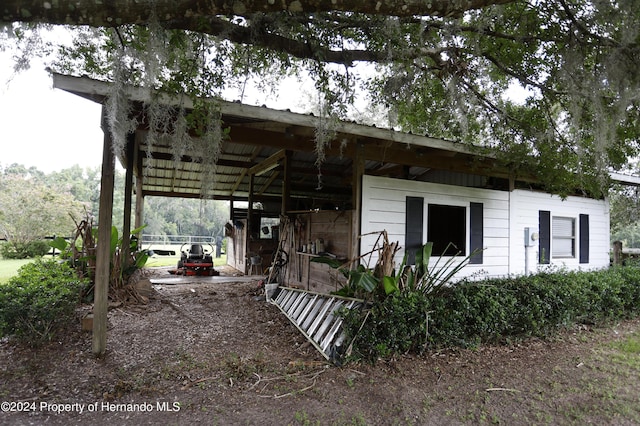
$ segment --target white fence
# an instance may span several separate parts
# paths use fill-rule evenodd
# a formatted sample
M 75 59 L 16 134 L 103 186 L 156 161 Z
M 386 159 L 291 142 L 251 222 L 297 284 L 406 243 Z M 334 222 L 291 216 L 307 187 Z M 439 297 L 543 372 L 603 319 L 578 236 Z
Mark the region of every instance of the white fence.
M 209 243 L 215 245 L 217 237 L 207 236 L 181 235 L 155 235 L 143 234 L 139 244 L 148 245 L 154 244 L 161 245 L 201 243 Z

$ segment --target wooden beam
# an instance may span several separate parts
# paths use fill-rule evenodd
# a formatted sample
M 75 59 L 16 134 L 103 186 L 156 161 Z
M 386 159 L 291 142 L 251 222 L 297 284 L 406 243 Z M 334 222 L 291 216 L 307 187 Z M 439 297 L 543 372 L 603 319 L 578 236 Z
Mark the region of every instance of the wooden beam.
M 386 167 L 382 167 L 372 170 L 367 171 L 367 175 L 378 176 L 388 176 L 392 175 L 396 176 L 403 172 L 403 168 L 407 166 L 397 164 L 393 164 Z
M 233 196 L 234 194 L 237 190 L 239 186 L 242 182 L 247 173 L 248 169 L 243 169 L 241 173 L 236 180 L 231 190 L 230 191 L 229 196 Z
M 328 199 L 331 197 L 337 197 L 341 200 L 347 198 L 351 199 L 351 188 L 346 186 L 338 187 L 330 187 L 325 185 L 322 191 L 316 191 L 317 184 L 299 185 L 291 187 L 290 198 L 307 198 Z M 201 192 L 197 191 L 189 193 L 183 192 L 172 192 L 156 190 L 143 190 L 143 196 L 175 197 L 186 198 L 202 198 Z M 240 195 L 236 194 L 232 196 L 226 191 L 221 190 L 213 193 L 210 199 L 221 200 L 229 200 L 233 198 L 238 201 L 248 199 L 248 195 Z M 270 193 L 259 195 L 254 193 L 254 201 L 259 201 L 265 199 L 276 199 L 280 200 L 282 196 L 281 193 Z
M 139 228 L 143 225 L 144 211 L 144 206 L 143 183 L 141 176 L 137 176 L 135 181 L 136 185 L 136 192 L 135 215 L 135 228 Z
M 253 189 L 254 179 L 254 175 L 250 173 L 249 178 L 249 187 L 248 202 L 247 219 L 246 230 L 245 253 L 245 259 L 249 259 L 250 253 L 250 244 L 252 228 L 251 224 L 252 222 L 253 208 L 254 196 Z M 249 264 L 249 262 L 245 260 L 245 269 L 244 273 L 248 273 L 247 267 Z
M 275 179 L 279 176 L 280 172 L 279 170 L 273 170 L 273 172 L 266 182 L 264 183 L 257 193 L 258 195 L 262 195 L 271 185 Z
M 216 165 L 223 166 L 242 168 L 249 168 L 254 166 L 254 163 L 245 161 L 241 161 L 224 159 L 219 159 Z M 155 152 L 151 152 L 149 156 L 153 159 L 172 161 L 173 159 L 173 155 L 169 153 Z M 202 164 L 192 157 L 187 155 L 184 155 L 180 157 L 179 161 L 185 163 L 193 163 Z M 143 151 L 145 157 L 147 153 Z
M 365 159 L 386 163 L 445 170 L 504 178 L 508 178 L 511 172 L 506 168 L 501 166 L 490 156 L 482 156 L 463 150 L 445 151 L 447 143 L 443 145 L 435 144 L 431 146 L 422 144 L 410 145 L 400 144 L 393 140 L 378 139 L 362 137 L 359 141 L 365 145 Z M 232 127 L 231 134 L 233 142 L 243 144 L 257 144 L 282 149 L 304 152 L 312 152 L 315 148 L 312 138 L 296 135 L 289 139 L 282 138 L 282 134 L 257 129 L 255 124 L 250 127 L 244 126 Z M 326 150 L 327 157 L 342 156 L 354 157 L 355 143 L 349 143 L 346 148 L 341 148 L 334 144 Z M 536 182 L 536 176 L 524 174 L 518 180 Z M 353 141 L 353 135 L 345 135 L 339 136 Z M 463 144 L 453 144 L 457 147 Z
M 278 166 L 280 161 L 284 158 L 285 154 L 285 150 L 280 150 L 264 160 L 258 164 L 250 168 L 247 173 L 251 175 L 259 175 L 273 169 Z
M 113 154 L 111 137 L 107 127 L 103 123 L 104 138 L 99 213 L 98 240 L 96 254 L 96 272 L 94 292 L 92 343 L 93 353 L 98 356 L 102 356 L 106 349 L 108 294 L 110 279 L 110 246 L 112 219 L 115 166 L 115 158 Z
M 251 165 L 246 168 L 244 168 L 239 176 L 236 180 L 236 181 L 229 194 L 229 196 L 233 196 L 235 192 L 238 188 L 247 173 L 249 168 L 253 166 Z M 250 159 L 251 162 L 253 162 L 257 156 L 258 156 L 262 149 L 262 147 L 260 146 L 255 146 L 252 152 Z

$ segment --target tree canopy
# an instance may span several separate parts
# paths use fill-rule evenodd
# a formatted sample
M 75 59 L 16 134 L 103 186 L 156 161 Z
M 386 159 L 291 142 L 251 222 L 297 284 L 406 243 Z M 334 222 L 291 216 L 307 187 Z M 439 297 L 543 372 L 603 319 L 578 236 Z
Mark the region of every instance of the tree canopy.
M 0 238 L 16 243 L 24 243 L 55 235 L 67 237 L 76 229 L 75 223 L 79 222 L 87 215 L 93 218 L 95 223 L 99 222 L 99 205 L 100 167 L 82 168 L 77 165 L 57 171 L 46 173 L 34 167 L 27 168 L 19 164 L 4 165 L 0 164 Z M 145 228 L 143 233 L 149 235 L 192 235 L 217 237 L 223 235 L 224 227 L 229 217 L 229 205 L 227 201 L 213 200 L 181 199 L 158 197 L 148 197 L 145 202 Z M 115 174 L 114 209 L 111 223 L 118 229 L 122 229 L 124 214 L 124 173 L 118 170 Z
M 24 244 L 54 235 L 69 235 L 74 228 L 74 219 L 79 220 L 82 214 L 81 204 L 69 193 L 58 191 L 44 183 L 44 174 L 36 169 L 28 170 L 20 166 L 14 165 L 7 168 L 3 173 L 0 168 L 0 237 L 15 244 Z
M 537 172 L 549 190 L 562 194 L 577 188 L 599 196 L 607 186 L 607 170 L 623 168 L 638 153 L 640 76 L 637 70 L 640 53 L 640 2 L 636 0 L 515 0 L 392 0 L 372 2 L 351 0 L 237 1 L 164 0 L 146 1 L 120 0 L 115 2 L 6 0 L 0 8 L 0 19 L 7 24 L 4 45 L 19 44 L 27 54 L 33 52 L 33 46 L 54 54 L 51 66 L 58 71 L 115 81 L 116 85 L 135 84 L 172 93 L 184 92 L 193 97 L 224 97 L 231 88 L 241 95 L 249 81 L 266 90 L 288 75 L 311 80 L 318 94 L 316 109 L 322 116 L 342 119 L 353 117 L 355 108 L 383 106 L 385 124 L 406 130 L 492 148 L 516 174 L 522 170 Z M 203 136 L 215 131 L 215 126 L 203 124 L 215 118 L 215 107 L 207 106 L 169 129 L 165 124 L 166 112 L 151 108 L 151 137 L 189 126 L 201 128 Z M 73 43 L 53 46 L 38 41 L 33 24 L 64 25 L 74 29 Z M 115 141 L 131 127 L 115 89 L 111 101 L 109 119 Z M 510 94 L 514 86 L 525 90 L 518 100 Z M 212 143 L 221 138 L 219 130 L 212 137 Z

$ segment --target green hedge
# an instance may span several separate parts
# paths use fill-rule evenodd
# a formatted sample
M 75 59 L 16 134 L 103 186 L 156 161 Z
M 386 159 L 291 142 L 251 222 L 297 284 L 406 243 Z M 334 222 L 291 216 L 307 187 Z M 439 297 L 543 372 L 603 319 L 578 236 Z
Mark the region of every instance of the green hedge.
M 13 277 L 5 284 L 0 286 L 0 337 L 13 335 L 20 340 L 33 345 L 37 345 L 49 340 L 61 329 L 72 322 L 75 318 L 75 309 L 79 303 L 79 297 L 81 289 L 88 285 L 88 281 L 79 279 L 74 270 L 65 263 L 58 263 L 54 261 L 38 260 L 20 267 L 17 276 Z
M 508 342 L 529 337 L 545 337 L 562 328 L 578 323 L 597 324 L 606 321 L 640 316 L 640 267 L 622 267 L 589 272 L 561 272 L 479 281 L 463 281 L 449 288 L 443 295 L 435 297 L 403 292 L 374 303 L 364 325 L 360 330 L 365 312 L 345 312 L 345 330 L 351 339 L 356 336 L 353 349 L 355 357 L 373 360 L 393 353 L 418 352 L 427 347 L 448 347 L 453 346 L 472 347 L 483 343 Z M 425 315 L 429 311 L 428 336 Z
M 8 241 L 0 244 L 0 255 L 5 259 L 29 259 L 43 256 L 49 252 L 51 248 L 48 242 L 43 240 L 34 240 L 36 241 L 22 242 L 18 242 Z

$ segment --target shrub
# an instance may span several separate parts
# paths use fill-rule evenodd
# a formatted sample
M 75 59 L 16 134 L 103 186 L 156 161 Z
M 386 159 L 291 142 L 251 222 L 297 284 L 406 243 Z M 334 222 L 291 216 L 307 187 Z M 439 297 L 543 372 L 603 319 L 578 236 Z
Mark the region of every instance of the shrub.
M 508 342 L 534 336 L 547 337 L 560 329 L 578 323 L 596 324 L 640 315 L 640 267 L 617 267 L 605 270 L 586 272 L 546 272 L 535 275 L 478 281 L 462 281 L 437 294 L 414 292 L 397 293 L 383 300 L 374 301 L 366 322 L 362 325 L 364 313 L 350 313 L 345 316 L 344 329 L 351 340 L 355 336 L 352 355 L 356 358 L 371 360 L 397 353 L 422 351 L 425 346 L 436 347 L 458 346 L 471 347 L 487 342 Z M 428 333 L 426 338 L 427 326 L 425 312 L 429 312 Z
M 20 340 L 35 346 L 52 339 L 56 332 L 74 320 L 75 309 L 79 302 L 79 296 L 81 288 L 87 285 L 87 281 L 78 279 L 74 270 L 65 264 L 48 261 L 39 260 L 22 266 L 18 271 L 18 275 L 12 278 L 4 285 L 0 286 L 0 336 L 13 335 Z
M 41 240 L 34 240 L 36 241 L 20 242 L 9 241 L 0 245 L 0 253 L 4 259 L 26 259 L 44 256 L 50 249 L 49 243 Z
M 343 312 L 344 318 L 344 328 L 348 341 L 354 336 L 358 336 L 353 349 L 352 358 L 373 361 L 396 353 L 419 352 L 424 348 L 427 340 L 427 322 L 426 317 L 428 310 L 427 300 L 420 291 L 395 293 L 384 299 L 374 303 L 369 311 L 363 311 L 355 310 Z M 364 326 L 360 328 L 364 321 Z

